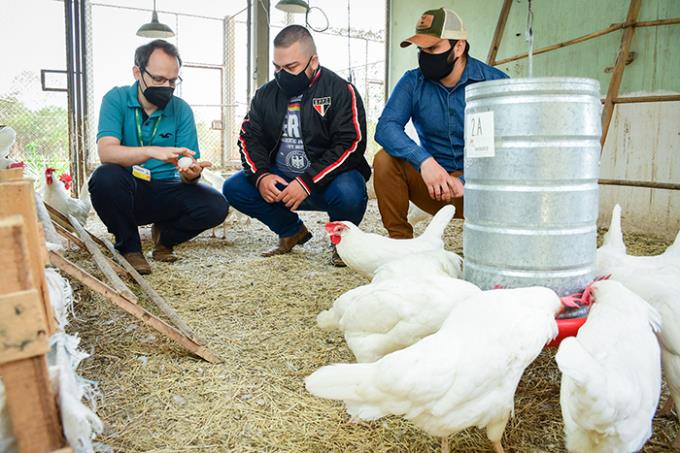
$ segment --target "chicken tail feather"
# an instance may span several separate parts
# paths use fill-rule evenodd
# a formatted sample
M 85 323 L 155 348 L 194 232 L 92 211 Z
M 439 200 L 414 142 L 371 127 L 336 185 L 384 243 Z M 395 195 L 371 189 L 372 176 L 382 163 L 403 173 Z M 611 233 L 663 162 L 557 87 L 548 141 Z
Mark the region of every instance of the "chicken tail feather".
M 441 238 L 447 225 L 449 224 L 456 212 L 455 206 L 451 205 L 447 205 L 439 210 L 432 219 L 422 235 L 424 237 L 437 238 Z
M 611 247 L 626 252 L 626 247 L 623 238 L 621 226 L 621 209 L 620 205 L 616 204 L 612 212 L 612 216 L 609 228 L 603 239 L 603 246 L 607 245 Z

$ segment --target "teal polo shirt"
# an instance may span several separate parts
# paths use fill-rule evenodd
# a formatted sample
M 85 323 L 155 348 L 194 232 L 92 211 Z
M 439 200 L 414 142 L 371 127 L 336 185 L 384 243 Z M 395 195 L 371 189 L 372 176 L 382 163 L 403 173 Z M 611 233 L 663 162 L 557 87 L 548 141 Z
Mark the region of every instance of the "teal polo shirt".
M 120 140 L 121 145 L 131 147 L 142 146 L 138 138 L 135 111 L 138 111 L 141 124 L 142 138 L 146 146 L 177 147 L 184 147 L 196 152 L 195 158 L 200 157 L 196 127 L 193 113 L 190 106 L 181 98 L 174 96 L 163 110 L 158 109 L 149 116 L 146 121 L 142 121 L 142 108 L 137 97 L 138 87 L 138 81 L 131 86 L 122 86 L 111 89 L 103 98 L 100 111 L 97 140 L 103 137 L 114 137 Z M 180 178 L 176 165 L 154 159 L 149 159 L 141 165 L 151 171 L 152 179 L 158 180 Z M 157 121 L 159 121 L 157 131 L 153 141 L 149 143 Z

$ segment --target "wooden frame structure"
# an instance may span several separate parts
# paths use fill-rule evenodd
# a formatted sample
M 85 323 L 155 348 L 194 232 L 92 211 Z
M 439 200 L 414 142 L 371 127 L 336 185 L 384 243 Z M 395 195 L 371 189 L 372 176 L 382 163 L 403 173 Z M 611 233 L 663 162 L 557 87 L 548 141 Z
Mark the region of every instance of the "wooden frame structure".
M 630 0 L 627 15 L 624 22 L 613 24 L 603 29 L 565 41 L 540 48 L 534 50 L 532 54 L 537 55 L 583 42 L 620 30 L 624 30 L 616 58 L 612 75 L 603 104 L 601 145 L 604 146 L 613 115 L 615 105 L 627 103 L 663 102 L 674 101 L 680 101 L 680 95 L 666 95 L 631 97 L 618 97 L 619 91 L 630 49 L 636 28 L 644 27 L 672 25 L 680 24 L 680 18 L 671 18 L 648 21 L 637 21 L 642 0 Z M 496 58 L 512 3 L 512 0 L 504 0 L 499 16 L 487 59 L 487 64 L 494 66 L 526 58 L 528 57 L 528 53 L 523 53 L 497 60 Z M 600 179 L 599 183 L 605 185 L 616 185 L 674 190 L 680 190 L 680 184 L 654 182 L 650 181 L 631 181 L 608 179 Z
M 43 271 L 48 258 L 36 213 L 32 180 L 20 180 L 21 172 L 1 169 L 0 184 L 0 257 L 0 367 L 0 373 L 5 389 L 8 412 L 18 448 L 21 452 L 40 453 L 55 451 L 64 446 L 64 442 L 58 409 L 49 379 L 46 355 L 49 349 L 48 337 L 57 329 Z
M 219 363 L 223 360 L 212 352 L 193 332 L 172 308 L 114 248 L 109 241 L 96 238 L 84 229 L 73 216 L 66 217 L 48 207 L 52 221 L 60 234 L 91 254 L 110 286 L 56 252 L 46 250 L 44 234 L 38 219 L 33 181 L 23 178 L 23 169 L 0 170 L 0 282 L 0 376 L 4 385 L 8 412 L 19 451 L 31 453 L 70 452 L 69 448 L 63 449 L 64 439 L 56 399 L 50 382 L 46 354 L 49 350 L 49 338 L 58 329 L 43 269 L 50 262 L 56 267 L 172 341 L 209 363 Z M 151 301 L 169 318 L 171 323 L 165 321 L 140 306 L 136 296 L 120 276 L 132 278 L 143 289 Z M 106 257 L 99 247 L 111 254 L 112 258 Z

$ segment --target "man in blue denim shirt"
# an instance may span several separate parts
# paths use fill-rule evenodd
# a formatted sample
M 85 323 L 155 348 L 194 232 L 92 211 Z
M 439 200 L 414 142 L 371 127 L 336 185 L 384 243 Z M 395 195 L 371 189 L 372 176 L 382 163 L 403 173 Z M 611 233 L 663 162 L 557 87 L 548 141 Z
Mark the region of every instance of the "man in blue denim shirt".
M 401 43 L 401 48 L 414 44 L 419 47 L 419 68 L 407 71 L 396 85 L 383 111 L 376 129 L 375 139 L 383 148 L 374 158 L 374 186 L 383 223 L 392 238 L 411 238 L 414 230 L 407 220 L 409 200 L 425 211 L 433 214 L 446 204 L 453 203 L 456 207 L 456 217 L 463 217 L 463 170 L 465 87 L 469 84 L 487 80 L 507 78 L 505 73 L 468 56 L 467 33 L 459 16 L 451 10 L 441 8 L 424 12 L 416 26 L 416 34 Z M 404 129 L 409 120 L 413 122 L 421 144 L 408 137 Z

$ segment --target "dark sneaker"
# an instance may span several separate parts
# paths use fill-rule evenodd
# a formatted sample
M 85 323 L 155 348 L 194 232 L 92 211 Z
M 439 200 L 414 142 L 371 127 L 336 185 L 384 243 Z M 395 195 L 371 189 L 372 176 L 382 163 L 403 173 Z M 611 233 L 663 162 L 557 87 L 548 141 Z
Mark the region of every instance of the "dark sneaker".
M 264 257 L 269 257 L 288 253 L 297 245 L 302 245 L 311 239 L 312 235 L 303 224 L 295 235 L 288 237 L 280 237 L 278 245 L 274 248 L 260 254 Z
M 138 273 L 142 275 L 146 275 L 151 274 L 152 271 L 150 265 L 141 252 L 131 252 L 123 255 L 123 256 Z

